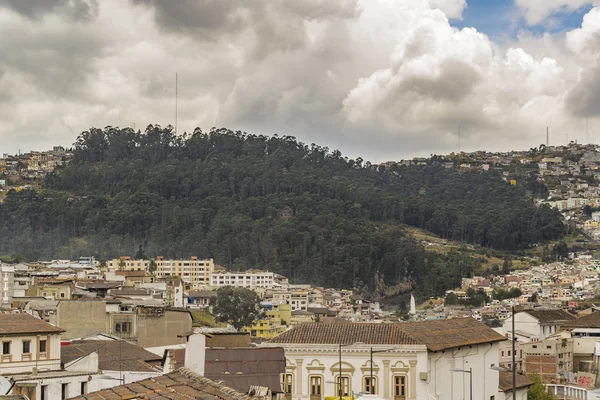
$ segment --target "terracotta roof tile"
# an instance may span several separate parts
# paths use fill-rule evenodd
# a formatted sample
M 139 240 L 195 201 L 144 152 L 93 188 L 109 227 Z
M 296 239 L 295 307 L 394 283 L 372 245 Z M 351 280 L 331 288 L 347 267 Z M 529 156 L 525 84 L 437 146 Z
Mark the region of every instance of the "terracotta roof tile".
M 349 344 L 359 342 L 366 344 L 412 345 L 416 345 L 420 344 L 401 329 L 399 324 L 360 323 L 352 324 L 331 324 L 313 323 L 299 325 L 271 340 L 271 343 L 344 344 Z
M 433 321 L 400 323 L 393 324 L 371 323 L 341 324 L 324 324 L 320 323 L 299 325 L 269 341 L 273 343 L 313 344 L 347 344 L 360 342 L 366 344 L 403 345 L 424 345 L 431 351 L 437 351 L 445 349 L 469 345 L 494 342 L 506 340 L 506 338 L 484 324 L 471 318 L 458 318 Z
M 565 311 L 561 310 L 528 310 L 526 311 L 522 311 L 537 319 L 541 323 L 555 323 L 560 325 L 561 322 L 571 321 L 577 318 L 569 313 Z
M 499 372 L 499 390 L 503 392 L 512 391 L 512 372 Z M 516 374 L 516 389 L 531 386 L 535 383 L 529 379 L 526 375 Z
M 65 331 L 29 314 L 23 313 L 4 313 L 0 312 L 0 335 L 14 335 L 24 333 L 61 333 Z
M 178 400 L 200 399 L 205 400 L 251 400 L 251 397 L 220 384 L 207 378 L 199 376 L 187 368 L 182 368 L 169 374 L 143 380 L 133 383 L 102 390 L 75 397 L 76 400 L 94 400 L 98 399 L 109 400 L 113 400 L 138 399 L 142 400 L 151 399 L 161 400 L 165 399 Z
M 127 371 L 146 372 L 153 371 L 152 364 L 157 364 L 163 359 L 159 356 L 150 352 L 139 346 L 124 341 L 116 340 L 85 340 L 72 342 L 68 345 L 61 347 L 61 362 L 67 363 L 91 353 L 97 350 L 100 369 L 113 371 L 122 370 Z
M 572 320 L 563 323 L 561 326 L 567 328 L 600 328 L 600 312 L 596 311 L 588 315 Z

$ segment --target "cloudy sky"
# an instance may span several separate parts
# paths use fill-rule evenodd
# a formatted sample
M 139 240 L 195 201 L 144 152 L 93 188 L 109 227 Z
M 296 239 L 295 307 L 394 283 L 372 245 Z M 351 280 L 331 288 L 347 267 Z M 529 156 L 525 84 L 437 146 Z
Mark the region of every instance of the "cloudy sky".
M 48 148 L 57 144 L 70 145 L 82 130 L 110 125 L 143 127 L 150 123 L 175 124 L 175 73 L 179 76 L 178 132 L 223 126 L 255 133 L 292 135 L 305 142 L 337 148 L 350 157 L 360 156 L 375 162 L 458 150 L 460 125 L 460 150 L 493 150 L 528 149 L 545 141 L 545 129 L 550 126 L 550 144 L 561 144 L 568 140 L 600 142 L 600 0 L 0 0 L 0 152 Z

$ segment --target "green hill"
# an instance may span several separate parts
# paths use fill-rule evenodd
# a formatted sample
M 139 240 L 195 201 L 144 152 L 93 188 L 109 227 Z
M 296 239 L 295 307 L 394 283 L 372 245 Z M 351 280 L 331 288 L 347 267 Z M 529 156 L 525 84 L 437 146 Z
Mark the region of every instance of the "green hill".
M 546 207 L 536 208 L 521 187 L 508 185 L 495 172 L 447 170 L 437 166 L 384 168 L 343 157 L 341 153 L 314 144 L 306 145 L 289 136 L 264 137 L 219 128 L 205 134 L 198 129 L 191 136 L 175 136 L 169 127 L 149 126 L 145 132 L 116 128 L 92 129 L 81 134 L 75 143 L 73 162 L 48 176 L 41 191 L 9 192 L 0 208 L 0 254 L 17 253 L 29 259 L 74 258 L 87 254 L 106 259 L 125 254 L 134 255 L 140 245 L 148 256 L 183 257 L 212 257 L 218 263 L 237 270 L 256 267 L 283 273 L 293 281 L 369 290 L 408 282 L 426 296 L 440 294 L 480 267 L 477 262 L 456 252 L 428 252 L 401 227 L 405 224 L 426 229 L 444 238 L 507 251 L 525 249 L 536 243 L 562 238 L 566 229 L 558 213 Z

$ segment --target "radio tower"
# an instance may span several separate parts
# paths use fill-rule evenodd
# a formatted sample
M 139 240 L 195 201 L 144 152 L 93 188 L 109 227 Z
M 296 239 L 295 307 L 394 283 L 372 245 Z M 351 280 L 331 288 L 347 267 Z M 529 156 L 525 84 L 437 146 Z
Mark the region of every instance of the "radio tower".
M 549 147 L 549 128 L 547 127 L 546 143 L 546 147 Z

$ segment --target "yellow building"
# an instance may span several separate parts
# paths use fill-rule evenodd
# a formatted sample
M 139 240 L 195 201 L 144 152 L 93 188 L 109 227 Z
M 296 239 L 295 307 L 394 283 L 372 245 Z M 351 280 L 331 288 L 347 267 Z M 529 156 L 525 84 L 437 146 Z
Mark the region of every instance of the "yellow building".
M 165 260 L 163 257 L 159 256 L 156 261 L 156 269 L 155 273 L 158 278 L 180 277 L 185 282 L 195 288 L 201 286 L 209 284 L 211 276 L 214 271 L 214 264 L 213 259 L 199 260 L 196 256 L 192 256 L 189 260 Z
M 282 333 L 286 331 L 286 327 L 281 324 L 281 319 L 264 319 L 257 321 L 250 327 L 246 327 L 242 328 L 243 331 L 249 333 L 252 338 L 262 338 L 269 339 L 273 338 Z
M 118 259 L 108 260 L 106 263 L 108 270 L 115 271 L 147 271 L 150 265 L 151 260 L 135 260 L 128 256 L 122 256 Z
M 279 319 L 282 325 L 289 325 L 291 321 L 291 308 L 290 304 L 281 304 L 277 305 L 274 305 L 272 310 L 266 311 L 265 314 L 267 319 Z
M 59 300 L 61 299 L 70 300 L 72 295 L 74 288 L 72 284 L 42 284 L 36 287 L 36 296 L 42 296 L 46 298 L 50 298 Z

